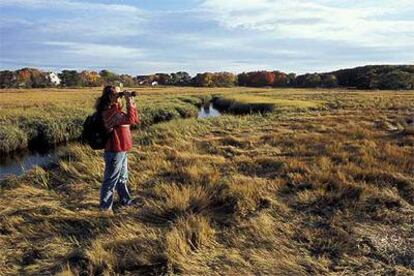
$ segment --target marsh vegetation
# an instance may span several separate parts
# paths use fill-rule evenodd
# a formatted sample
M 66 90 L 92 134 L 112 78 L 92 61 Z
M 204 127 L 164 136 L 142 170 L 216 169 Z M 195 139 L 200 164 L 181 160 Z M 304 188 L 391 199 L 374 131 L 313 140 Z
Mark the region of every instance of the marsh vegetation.
M 229 89 L 160 88 L 142 90 L 137 101 L 144 126 L 134 131 L 135 146 L 129 155 L 130 185 L 133 194 L 139 199 L 136 204 L 127 208 L 117 207 L 114 216 L 108 217 L 98 212 L 98 192 L 103 171 L 102 153 L 76 143 L 60 149 L 55 167 L 47 170 L 37 167 L 20 177 L 10 177 L 0 182 L 0 274 L 50 274 L 73 275 L 126 274 L 214 274 L 329 275 L 342 274 L 409 275 L 414 273 L 414 137 L 410 126 L 414 110 L 414 92 L 381 92 L 326 90 Z M 62 124 L 49 129 L 57 130 L 49 137 L 65 137 L 57 133 L 88 114 L 98 91 L 51 91 L 19 92 L 12 90 L 14 100 L 8 100 L 10 95 L 2 94 L 0 111 L 2 127 L 13 128 L 24 140 L 31 141 L 32 124 Z M 224 113 L 216 118 L 196 119 L 198 106 L 214 97 Z

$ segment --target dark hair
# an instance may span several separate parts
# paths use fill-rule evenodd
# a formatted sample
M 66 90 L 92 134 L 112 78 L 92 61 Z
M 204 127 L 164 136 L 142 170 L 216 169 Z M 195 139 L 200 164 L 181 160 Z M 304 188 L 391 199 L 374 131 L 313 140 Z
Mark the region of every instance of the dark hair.
M 108 108 L 112 105 L 111 99 L 111 95 L 115 93 L 117 93 L 115 87 L 116 86 L 108 86 L 104 87 L 101 97 L 98 98 L 95 105 L 95 108 L 97 112 L 101 112 Z

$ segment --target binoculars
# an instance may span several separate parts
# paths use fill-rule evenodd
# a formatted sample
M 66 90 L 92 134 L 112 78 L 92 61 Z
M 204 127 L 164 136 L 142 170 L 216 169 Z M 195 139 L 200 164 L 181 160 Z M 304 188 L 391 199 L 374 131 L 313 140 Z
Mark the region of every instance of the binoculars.
M 127 90 L 117 93 L 118 98 L 126 96 L 127 97 L 133 97 L 137 96 L 137 93 L 134 91 L 125 91 Z

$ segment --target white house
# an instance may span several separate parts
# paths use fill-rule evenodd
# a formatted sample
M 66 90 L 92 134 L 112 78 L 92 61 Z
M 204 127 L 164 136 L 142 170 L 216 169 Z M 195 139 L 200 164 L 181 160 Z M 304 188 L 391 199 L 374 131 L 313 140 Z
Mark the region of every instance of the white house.
M 57 86 L 58 85 L 61 83 L 61 80 L 56 73 L 52 72 L 49 72 L 47 76 L 50 82 L 55 85 Z

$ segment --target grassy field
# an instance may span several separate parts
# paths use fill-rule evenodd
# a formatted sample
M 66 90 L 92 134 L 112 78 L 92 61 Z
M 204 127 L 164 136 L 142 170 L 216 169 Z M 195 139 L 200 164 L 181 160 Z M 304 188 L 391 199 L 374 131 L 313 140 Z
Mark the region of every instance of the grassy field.
M 36 168 L 21 177 L 12 177 L 0 182 L 0 275 L 30 274 L 91 275 L 135 274 L 236 275 L 266 274 L 278 275 L 414 275 L 414 135 L 409 124 L 414 114 L 414 92 L 385 91 L 381 92 L 327 90 L 228 89 L 160 88 L 139 91 L 138 102 L 146 127 L 134 130 L 135 146 L 129 155 L 130 185 L 133 194 L 139 199 L 136 205 L 126 208 L 116 207 L 114 216 L 108 217 L 98 212 L 98 193 L 103 171 L 102 152 L 75 144 L 61 150 L 59 162 L 50 170 Z M 0 93 L 0 112 L 2 127 L 12 127 L 18 118 L 36 122 L 40 118 L 51 118 L 44 124 L 61 120 L 65 116 L 79 120 L 90 111 L 97 91 L 19 91 Z M 204 99 L 215 98 L 229 114 L 211 119 L 179 118 L 192 116 Z M 17 125 L 22 135 L 32 131 L 29 125 Z M 159 116 L 164 110 L 174 110 L 174 116 Z M 237 116 L 230 113 L 243 113 L 248 115 Z

